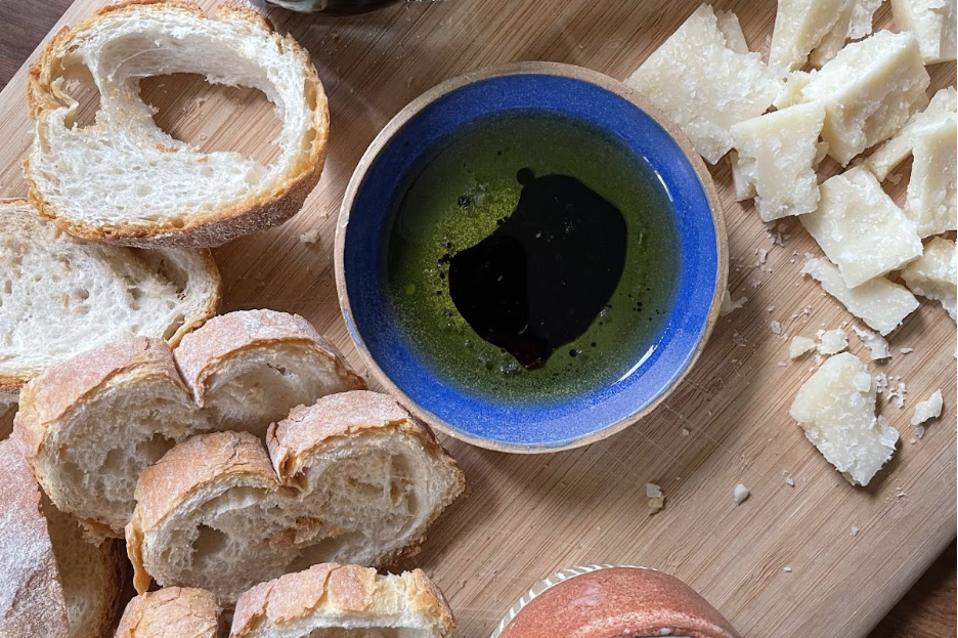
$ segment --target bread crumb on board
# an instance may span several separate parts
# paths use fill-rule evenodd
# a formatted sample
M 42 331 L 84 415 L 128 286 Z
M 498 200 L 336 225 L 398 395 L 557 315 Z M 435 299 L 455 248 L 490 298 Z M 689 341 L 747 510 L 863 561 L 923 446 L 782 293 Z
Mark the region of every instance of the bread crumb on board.
M 748 488 L 742 483 L 739 483 L 735 485 L 733 492 L 733 497 L 736 505 L 739 505 L 749 498 L 750 492 Z
M 647 505 L 650 511 L 650 514 L 654 514 L 660 511 L 664 508 L 665 500 L 665 496 L 660 486 L 653 483 L 646 483 L 645 487 L 645 491 L 647 499 Z
M 319 239 L 320 235 L 319 230 L 315 228 L 300 234 L 299 238 L 302 243 L 309 245 L 315 244 Z

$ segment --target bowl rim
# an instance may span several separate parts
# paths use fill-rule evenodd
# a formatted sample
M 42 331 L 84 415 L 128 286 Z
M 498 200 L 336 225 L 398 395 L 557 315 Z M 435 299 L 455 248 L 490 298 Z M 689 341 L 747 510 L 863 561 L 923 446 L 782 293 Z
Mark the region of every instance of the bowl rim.
M 697 362 L 717 322 L 722 298 L 727 287 L 728 267 L 728 241 L 722 205 L 713 180 L 703 161 L 683 132 L 639 93 L 622 82 L 601 72 L 576 65 L 554 62 L 522 61 L 474 70 L 443 81 L 416 97 L 391 118 L 370 143 L 354 169 L 344 194 L 337 221 L 334 244 L 334 275 L 340 309 L 349 335 L 369 374 L 415 417 L 440 432 L 479 448 L 512 454 L 541 454 L 558 452 L 583 447 L 607 438 L 642 420 L 671 395 Z M 709 312 L 702 332 L 686 364 L 664 391 L 644 406 L 622 419 L 560 445 L 506 443 L 465 433 L 424 408 L 406 394 L 383 370 L 369 351 L 354 321 L 345 277 L 344 260 L 346 234 L 354 201 L 364 184 L 370 169 L 380 154 L 398 132 L 425 108 L 448 94 L 468 85 L 498 77 L 516 75 L 547 75 L 568 78 L 591 84 L 623 98 L 647 114 L 672 137 L 698 177 L 706 197 L 715 231 L 717 267 L 718 271 Z

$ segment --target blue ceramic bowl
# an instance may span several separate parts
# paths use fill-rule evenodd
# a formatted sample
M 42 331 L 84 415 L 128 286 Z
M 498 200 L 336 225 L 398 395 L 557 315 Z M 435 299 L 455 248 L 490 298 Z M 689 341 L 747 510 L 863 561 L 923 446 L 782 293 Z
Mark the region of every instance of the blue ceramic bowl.
M 523 63 L 474 73 L 442 83 L 410 103 L 379 134 L 361 160 L 347 188 L 337 228 L 335 266 L 339 298 L 347 329 L 373 377 L 419 418 L 435 428 L 480 447 L 519 453 L 550 452 L 591 443 L 634 423 L 668 395 L 692 365 L 702 349 L 716 319 L 727 275 L 725 230 L 714 185 L 686 138 L 625 85 L 596 72 L 573 66 L 549 63 Z M 582 121 L 615 137 L 646 163 L 659 178 L 673 204 L 674 222 L 681 257 L 673 302 L 652 353 L 637 352 L 634 371 L 622 379 L 577 396 L 538 405 L 501 402 L 448 383 L 421 356 L 395 322 L 387 294 L 385 261 L 392 211 L 405 179 L 433 145 L 480 118 L 518 110 L 541 110 Z

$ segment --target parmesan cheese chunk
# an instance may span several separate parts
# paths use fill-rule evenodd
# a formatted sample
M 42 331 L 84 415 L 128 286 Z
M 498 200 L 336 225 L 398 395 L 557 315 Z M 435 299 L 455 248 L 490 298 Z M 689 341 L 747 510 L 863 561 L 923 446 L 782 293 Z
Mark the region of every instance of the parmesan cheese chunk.
M 899 29 L 912 32 L 918 41 L 924 63 L 929 64 L 956 59 L 956 0 L 892 0 L 891 4 L 895 23 Z
M 924 111 L 912 115 L 908 121 L 894 136 L 879 147 L 866 159 L 865 164 L 879 180 L 884 181 L 892 169 L 909 156 L 912 152 L 917 131 L 928 125 L 937 123 L 955 113 L 958 106 L 958 94 L 954 87 L 947 87 L 938 91 L 932 98 Z
M 760 54 L 740 51 L 742 42 L 734 32 L 730 38 L 732 16 L 723 16 L 722 25 L 710 6 L 703 3 L 625 82 L 648 99 L 676 123 L 689 138 L 695 150 L 713 165 L 733 146 L 730 130 L 732 124 L 762 115 L 780 92 L 781 83 L 776 74 L 762 62 Z
M 934 124 L 915 130 L 912 171 L 907 190 L 905 212 L 915 222 L 920 237 L 926 237 L 958 228 L 958 207 L 956 203 L 956 140 L 958 136 L 958 118 L 950 113 L 946 118 Z
M 827 356 L 836 354 L 846 349 L 848 345 L 847 335 L 841 328 L 832 330 L 820 331 L 817 349 L 820 354 Z
M 883 419 L 875 416 L 876 391 L 865 365 L 855 356 L 849 353 L 842 353 L 830 358 L 800 387 L 789 412 L 803 429 L 807 438 L 832 465 L 853 485 L 866 486 L 878 471 L 894 454 L 899 433 Z
M 792 70 L 802 67 L 810 54 L 834 28 L 841 17 L 846 5 L 850 4 L 849 0 L 779 0 L 769 52 L 769 66 L 788 70 Z
M 853 289 L 869 280 L 899 268 L 922 254 L 922 245 L 914 224 L 882 189 L 878 181 L 866 168 L 859 166 L 828 179 L 821 185 L 819 206 L 816 212 L 799 217 L 803 224 L 832 262 L 837 265 L 847 286 Z
M 917 403 L 915 407 L 914 414 L 910 421 L 911 425 L 916 426 L 920 425 L 931 419 L 938 418 L 941 414 L 943 403 L 943 397 L 940 389 L 934 392 L 927 400 Z
M 850 44 L 812 76 L 802 91 L 803 102 L 821 101 L 827 112 L 822 136 L 829 145 L 829 155 L 843 166 L 867 148 L 892 136 L 907 121 L 911 114 L 925 107 L 928 101 L 925 91 L 931 81 L 922 63 L 917 43 L 912 34 L 882 31 L 864 40 Z
M 816 345 L 815 341 L 809 338 L 801 336 L 796 336 L 792 338 L 789 347 L 789 358 L 794 360 L 815 349 Z
M 926 245 L 923 256 L 906 267 L 901 275 L 908 287 L 916 294 L 930 299 L 939 301 L 952 319 L 956 320 L 956 286 L 958 279 L 956 264 L 956 247 L 954 242 L 943 238 L 934 238 Z
M 853 327 L 854 332 L 862 343 L 869 351 L 871 361 L 882 360 L 889 358 L 891 354 L 888 342 L 881 336 L 871 331 Z
M 817 154 L 817 143 L 825 118 L 824 108 L 815 102 L 790 107 L 735 124 L 731 130 L 736 152 L 733 174 L 737 174 L 736 183 L 743 180 L 755 193 L 755 202 L 760 218 L 767 222 L 787 216 L 809 213 L 816 209 L 819 199 L 819 190 L 814 165 Z
M 847 310 L 883 335 L 890 333 L 903 321 L 906 316 L 919 307 L 918 301 L 906 288 L 881 277 L 869 281 L 855 288 L 850 288 L 846 285 L 837 268 L 826 259 L 817 258 L 808 261 L 802 269 L 802 274 L 807 274 L 819 281 L 825 291 L 834 297 L 845 306 Z
M 846 40 L 850 39 L 854 40 L 861 39 L 872 32 L 872 25 L 873 15 L 880 6 L 883 0 L 846 0 L 837 15 L 835 25 L 822 39 L 819 45 L 811 54 L 809 59 L 813 66 L 820 67 L 835 57 L 845 45 Z

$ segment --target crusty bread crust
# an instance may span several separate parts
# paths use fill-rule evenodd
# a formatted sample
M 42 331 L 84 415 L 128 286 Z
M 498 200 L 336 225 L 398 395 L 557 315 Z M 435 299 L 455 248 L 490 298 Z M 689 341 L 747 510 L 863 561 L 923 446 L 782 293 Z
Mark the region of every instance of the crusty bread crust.
M 174 351 L 162 340 L 143 337 L 134 337 L 94 349 L 49 369 L 23 387 L 20 396 L 20 408 L 14 419 L 13 436 L 20 441 L 25 455 L 44 489 L 54 502 L 60 502 L 53 478 L 46 473 L 55 450 L 45 449 L 53 441 L 58 441 L 62 423 L 75 411 L 83 409 L 109 388 L 134 385 L 148 381 L 172 385 L 174 394 L 181 393 L 185 402 L 195 405 L 198 413 L 202 414 L 207 379 L 238 355 L 252 350 L 279 345 L 292 345 L 301 351 L 311 351 L 334 368 L 341 389 L 365 387 L 364 381 L 348 367 L 341 354 L 302 317 L 269 310 L 236 311 L 216 318 L 202 327 L 195 338 L 185 339 Z M 113 529 L 104 522 L 80 516 L 85 526 L 95 535 L 109 537 L 122 536 L 122 529 Z M 261 443 L 253 437 L 270 481 L 275 484 L 275 477 Z M 223 428 L 215 419 L 209 418 L 205 430 Z M 160 490 L 166 496 L 172 492 Z
M 174 347 L 178 345 L 184 335 L 204 324 L 206 320 L 215 315 L 219 308 L 222 298 L 222 279 L 210 250 L 202 249 L 196 251 L 203 261 L 205 274 L 213 283 L 214 294 L 206 300 L 206 304 L 201 311 L 190 317 L 185 318 L 183 323 L 168 340 L 169 345 Z M 0 374 L 0 394 L 17 393 L 35 375 L 24 372 L 20 374 L 7 376 Z M 8 198 L 0 198 L 0 206 L 31 206 L 30 202 L 24 199 Z M 149 2 L 150 0 L 136 0 Z
M 184 516 L 178 509 L 199 494 L 224 484 L 250 486 L 265 489 L 264 499 L 279 491 L 281 495 L 300 492 L 304 489 L 300 474 L 310 463 L 310 459 L 341 440 L 373 433 L 399 432 L 417 441 L 427 455 L 452 481 L 421 526 L 419 535 L 380 559 L 379 566 L 393 565 L 401 558 L 415 554 L 425 537 L 426 531 L 446 507 L 461 494 L 465 486 L 464 476 L 452 458 L 444 451 L 430 431 L 412 417 L 388 395 L 365 390 L 357 390 L 324 396 L 311 406 L 294 408 L 287 419 L 270 426 L 267 436 L 268 457 L 259 439 L 247 433 L 227 432 L 198 435 L 174 447 L 158 462 L 142 473 L 136 488 L 136 508 L 126 531 L 128 553 L 136 574 L 134 584 L 139 592 L 147 591 L 151 578 L 144 563 L 144 537 L 158 531 L 173 514 Z
M 147 591 L 151 578 L 144 568 L 142 558 L 142 534 L 159 525 L 180 504 L 214 484 L 228 483 L 263 489 L 268 495 L 280 488 L 260 439 L 249 433 L 226 431 L 195 436 L 174 447 L 156 463 L 145 470 L 140 476 L 135 493 L 137 504 L 133 517 L 126 529 L 128 554 L 134 568 L 134 586 L 139 593 Z
M 91 598 L 97 598 L 89 626 L 72 628 L 57 553 L 62 560 L 64 548 L 57 549 L 44 510 L 52 506 L 43 497 L 16 441 L 9 440 L 0 442 L 0 550 L 0 636 L 13 638 L 28 637 L 70 638 L 81 636 L 85 638 L 104 638 L 111 636 L 123 581 L 119 543 L 110 540 L 99 546 L 88 546 L 92 560 L 100 562 L 106 569 L 108 581 L 102 584 L 104 589 L 91 592 Z M 63 514 L 54 512 L 69 525 L 75 524 Z
M 184 378 L 193 390 L 197 403 L 202 406 L 210 377 L 229 359 L 243 352 L 273 345 L 293 344 L 314 350 L 322 357 L 332 360 L 337 373 L 348 388 L 358 389 L 365 388 L 364 380 L 349 368 L 339 352 L 305 319 L 298 315 L 262 310 L 251 310 L 234 312 L 215 317 L 206 322 L 200 334 L 183 340 L 175 352 L 176 362 Z
M 402 587 L 389 587 L 374 569 L 352 565 L 340 565 L 333 563 L 321 563 L 300 572 L 288 574 L 256 586 L 239 595 L 229 638 L 247 638 L 256 628 L 266 627 L 279 633 L 291 624 L 317 614 L 347 614 L 357 616 L 370 616 L 387 611 L 391 615 L 408 614 L 415 617 L 421 624 L 431 628 L 433 637 L 441 638 L 450 634 L 455 626 L 455 619 L 441 592 L 423 572 L 418 569 L 401 574 Z
M 195 3 L 177 0 L 128 0 L 102 8 L 94 16 L 71 28 L 65 27 L 52 39 L 38 61 L 31 69 L 28 81 L 28 102 L 31 115 L 39 123 L 46 111 L 62 106 L 58 89 L 53 84 L 63 70 L 61 60 L 67 53 L 74 39 L 97 26 L 103 19 L 127 16 L 134 20 L 144 12 L 173 10 L 187 12 L 202 20 L 242 19 L 264 32 L 282 48 L 292 52 L 302 65 L 306 75 L 306 94 L 311 120 L 296 161 L 284 174 L 260 191 L 230 205 L 213 211 L 182 215 L 182 223 L 170 220 L 141 224 L 120 223 L 108 225 L 89 225 L 70 218 L 45 199 L 32 175 L 30 160 L 24 161 L 24 174 L 28 183 L 30 201 L 42 216 L 51 220 L 65 232 L 80 238 L 137 247 L 181 246 L 210 247 L 283 223 L 299 211 L 308 195 L 319 181 L 326 155 L 329 126 L 328 102 L 320 79 L 307 51 L 288 35 L 280 35 L 266 18 L 249 7 L 231 3 L 221 5 L 209 16 Z
M 128 602 L 115 634 L 115 638 L 216 638 L 220 609 L 213 594 L 205 590 L 192 588 L 170 587 L 136 596 Z

